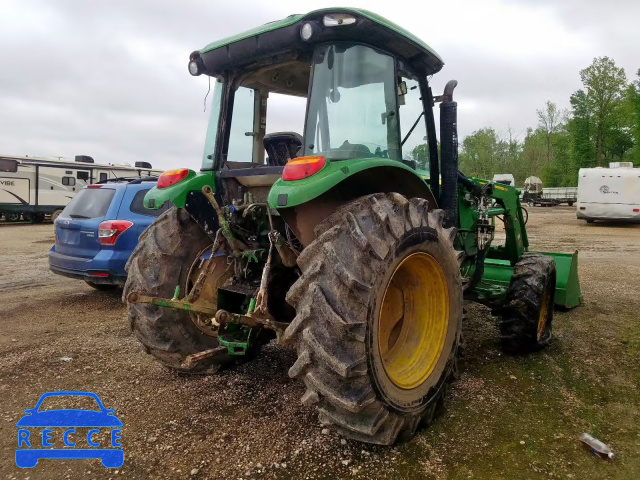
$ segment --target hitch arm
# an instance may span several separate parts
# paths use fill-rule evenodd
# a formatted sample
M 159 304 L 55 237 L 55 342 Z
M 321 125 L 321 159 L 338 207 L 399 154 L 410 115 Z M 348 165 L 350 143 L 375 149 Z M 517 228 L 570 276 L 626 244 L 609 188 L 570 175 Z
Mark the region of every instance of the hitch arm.
M 133 292 L 128 295 L 127 299 L 129 303 L 144 303 L 181 310 L 204 314 L 213 318 L 218 310 L 200 302 L 191 303 L 187 301 L 175 298 L 169 299 L 154 297 L 143 295 L 137 292 Z

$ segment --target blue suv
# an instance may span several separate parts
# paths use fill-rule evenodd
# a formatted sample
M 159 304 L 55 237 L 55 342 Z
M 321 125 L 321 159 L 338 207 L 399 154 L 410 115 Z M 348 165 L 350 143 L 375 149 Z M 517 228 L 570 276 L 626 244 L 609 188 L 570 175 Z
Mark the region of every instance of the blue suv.
M 97 289 L 106 289 L 125 284 L 126 279 L 125 265 L 138 242 L 139 236 L 157 217 L 172 205 L 168 202 L 159 210 L 146 209 L 143 204 L 144 195 L 157 184 L 157 177 L 141 177 L 114 179 L 83 187 L 64 209 L 55 221 L 55 245 L 49 250 L 49 264 L 52 272 L 65 276 L 83 280 L 90 286 Z

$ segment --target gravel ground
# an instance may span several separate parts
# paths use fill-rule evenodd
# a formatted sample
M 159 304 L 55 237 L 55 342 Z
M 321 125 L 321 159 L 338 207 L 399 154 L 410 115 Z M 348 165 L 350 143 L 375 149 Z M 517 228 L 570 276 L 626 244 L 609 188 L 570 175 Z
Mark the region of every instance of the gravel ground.
M 314 410 L 299 404 L 303 387 L 286 375 L 295 358 L 294 351 L 269 344 L 254 361 L 208 377 L 180 377 L 162 368 L 142 351 L 127 329 L 125 309 L 117 293 L 96 292 L 81 282 L 57 276 L 48 271 L 46 252 L 54 240 L 51 224 L 0 226 L 0 329 L 0 478 L 146 478 L 243 479 L 304 478 L 475 479 L 572 478 L 577 479 L 640 478 L 640 238 L 640 226 L 590 225 L 575 219 L 574 208 L 530 208 L 529 234 L 533 250 L 580 252 L 580 277 L 585 303 L 575 310 L 556 312 L 555 341 L 548 350 L 526 357 L 504 356 L 496 346 L 496 326 L 484 307 L 468 305 L 469 317 L 465 325 L 466 350 L 460 380 L 455 383 L 447 409 L 429 430 L 423 431 L 412 441 L 392 448 L 375 447 L 343 440 L 319 426 Z M 16 423 L 25 408 L 33 407 L 41 393 L 54 390 L 86 390 L 95 392 L 123 421 L 124 466 L 116 471 L 103 468 L 98 460 L 42 460 L 35 469 L 19 470 L 12 461 L 17 443 Z M 601 461 L 579 446 L 577 436 L 584 430 L 610 444 L 617 455 L 613 462 Z

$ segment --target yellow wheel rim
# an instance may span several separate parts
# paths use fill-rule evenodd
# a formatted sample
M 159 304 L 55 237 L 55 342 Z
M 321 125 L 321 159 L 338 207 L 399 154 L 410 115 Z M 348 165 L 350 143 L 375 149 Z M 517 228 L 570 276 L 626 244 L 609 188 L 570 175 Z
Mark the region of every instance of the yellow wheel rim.
M 422 384 L 433 372 L 442 354 L 447 334 L 449 315 L 449 300 L 447 283 L 443 270 L 434 258 L 426 253 L 419 252 L 407 256 L 396 268 L 386 288 L 379 316 L 378 333 L 378 348 L 386 374 L 397 387 L 404 389 L 413 389 Z
M 547 285 L 543 294 L 543 296 L 541 308 L 538 321 L 537 334 L 537 340 L 540 341 L 546 329 L 549 310 L 551 303 L 551 298 L 553 292 L 551 288 Z

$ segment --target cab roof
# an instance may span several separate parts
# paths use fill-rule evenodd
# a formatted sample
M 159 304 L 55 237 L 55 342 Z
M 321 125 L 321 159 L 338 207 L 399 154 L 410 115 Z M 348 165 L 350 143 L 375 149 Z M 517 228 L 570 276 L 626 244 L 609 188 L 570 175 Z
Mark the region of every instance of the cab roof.
M 416 36 L 394 23 L 376 14 L 363 9 L 343 8 L 326 8 L 303 14 L 296 14 L 209 44 L 203 48 L 192 53 L 190 59 L 201 58 L 205 67 L 205 73 L 214 76 L 245 67 L 265 57 L 293 52 L 300 52 L 312 50 L 314 44 L 329 41 L 350 41 L 366 44 L 389 52 L 412 66 L 419 74 L 430 75 L 437 72 L 443 67 L 444 63 L 440 56 L 428 45 Z M 352 15 L 356 20 L 354 24 L 327 27 L 322 24 L 324 16 L 331 13 Z M 311 22 L 317 27 L 315 37 L 310 41 L 304 42 L 300 36 L 300 29 L 305 22 Z

